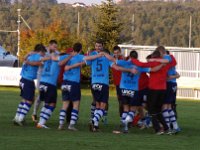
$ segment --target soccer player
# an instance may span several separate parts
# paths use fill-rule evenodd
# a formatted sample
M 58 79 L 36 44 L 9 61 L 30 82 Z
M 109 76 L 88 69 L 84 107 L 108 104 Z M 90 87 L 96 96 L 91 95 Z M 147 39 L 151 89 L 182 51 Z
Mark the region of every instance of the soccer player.
M 92 96 L 92 102 L 90 108 L 90 120 L 91 122 L 94 116 L 94 114 L 96 107 L 96 101 L 93 93 L 92 86 L 91 81 L 92 83 L 92 77 L 90 77 L 90 85 Z M 95 44 L 95 49 L 89 52 L 88 51 L 88 56 L 90 56 L 94 54 L 95 52 L 99 52 L 103 50 L 103 43 L 101 41 L 97 41 Z
M 172 132 L 173 133 L 177 133 L 181 131 L 178 125 L 177 121 L 176 112 L 175 114 L 175 109 L 173 109 L 173 107 L 175 104 L 176 98 L 177 86 L 176 79 L 180 77 L 180 76 L 177 72 L 175 66 L 174 66 L 170 68 L 167 75 L 168 75 L 167 84 L 167 88 L 166 95 L 164 101 L 164 105 L 163 103 L 162 110 L 163 116 L 169 128 Z M 174 63 L 176 61 L 173 55 L 169 55 Z M 167 54 L 167 52 L 165 51 L 163 52 Z M 171 130 L 171 126 L 172 124 L 172 128 Z
M 60 70 L 60 65 L 62 65 L 62 63 L 68 62 L 71 58 L 73 56 L 66 55 L 64 55 L 59 57 L 53 56 L 51 59 L 44 62 L 44 65 L 40 81 L 40 95 L 44 100 L 45 104 L 42 108 L 41 110 L 40 117 L 39 121 L 36 127 L 39 128 L 48 128 L 45 124 L 52 114 L 56 106 L 57 98 L 57 82 Z
M 80 66 L 75 68 L 68 69 L 67 66 L 65 68 L 64 76 L 63 78 L 64 80 L 61 87 L 62 91 L 62 95 L 63 103 L 62 107 L 60 111 L 59 120 L 59 125 L 58 129 L 61 130 L 63 130 L 66 116 L 66 112 L 70 103 L 71 100 L 73 104 L 73 108 L 71 114 L 71 119 L 68 128 L 70 130 L 77 131 L 77 128 L 76 130 L 75 125 L 78 119 L 79 107 L 81 98 L 80 81 Z M 82 47 L 81 43 L 75 43 L 73 47 L 73 56 L 68 62 L 66 65 L 71 65 L 73 65 L 84 61 L 84 56 L 80 54 Z
M 41 44 L 37 44 L 34 49 L 34 53 L 28 56 L 22 67 L 20 83 L 21 94 L 20 95 L 23 99 L 19 104 L 17 110 L 17 112 L 13 121 L 18 124 L 18 125 L 23 126 L 23 122 L 25 118 L 25 117 L 29 111 L 32 104 L 34 100 L 35 91 L 35 87 L 34 80 L 37 76 L 38 66 L 42 65 L 42 56 L 44 56 L 46 50 L 44 46 Z
M 172 131 L 172 133 L 176 134 L 177 133 L 181 131 L 177 122 L 177 119 L 176 114 L 173 108 L 174 104 L 176 103 L 176 99 L 177 85 L 176 79 L 180 77 L 180 75 L 176 72 L 175 68 L 174 70 L 170 70 L 168 73 L 167 88 L 166 96 L 164 101 L 163 110 L 163 115 L 167 124 L 169 127 Z M 166 115 L 165 114 L 166 110 L 168 112 L 168 116 Z M 171 125 L 172 125 L 172 129 L 171 129 Z
M 57 55 L 60 53 L 57 50 L 57 41 L 55 40 L 50 40 L 49 43 L 48 47 L 46 47 L 47 52 L 46 52 L 45 56 L 48 57 L 55 54 Z M 33 123 L 34 122 L 38 122 L 37 117 L 37 112 L 40 106 L 42 100 L 43 102 L 43 99 L 39 96 L 41 95 L 38 95 L 34 103 L 33 111 L 32 116 Z M 40 66 L 37 73 L 37 88 L 39 91 L 40 80 L 43 69 L 43 66 Z
M 109 92 L 109 68 L 112 64 L 113 63 L 106 58 L 105 56 L 98 58 L 91 61 L 87 61 L 86 64 L 90 66 L 91 66 L 91 79 L 92 93 L 94 98 L 96 102 L 96 108 L 94 112 L 94 117 L 92 118 L 92 122 L 90 125 L 90 129 L 93 133 L 94 132 L 98 131 L 99 127 L 99 122 L 100 120 L 103 116 L 104 115 L 106 106 L 108 102 Z M 97 41 L 95 45 L 95 47 L 96 51 L 92 52 L 91 55 L 92 56 L 97 55 L 101 52 L 103 51 L 103 44 L 101 41 Z
M 122 72 L 118 70 L 116 70 L 116 69 L 112 67 L 113 82 L 116 88 L 116 92 L 119 105 L 119 114 L 121 118 L 123 111 L 122 99 L 121 95 L 121 91 L 119 87 L 121 79 L 121 76 Z M 116 61 L 119 60 L 123 60 L 123 56 L 121 54 L 121 48 L 118 46 L 114 46 L 113 50 L 113 54 L 115 55 L 113 55 Z
M 59 75 L 58 79 L 58 83 L 60 87 L 63 81 L 63 76 L 65 69 L 64 71 L 65 65 L 65 64 L 61 66 Z M 68 106 L 66 118 L 67 123 L 69 123 L 71 119 L 71 113 L 73 106 L 71 101 L 69 105 L 70 106 Z M 59 54 L 61 55 L 65 55 L 66 54 L 70 55 L 73 54 L 73 48 L 67 48 L 66 51 L 66 53 Z
M 36 127 L 39 128 L 49 128 L 45 125 L 47 120 L 49 119 L 53 112 L 55 108 L 57 100 L 57 80 L 59 73 L 59 66 L 58 61 L 48 60 L 44 62 L 44 65 L 42 73 L 40 80 L 40 87 L 39 85 L 40 91 L 40 95 L 44 100 L 45 105 L 43 106 L 41 110 L 40 117 L 39 121 Z
M 176 97 L 176 93 L 177 87 L 176 78 L 179 78 L 179 74 L 176 71 L 176 70 L 175 66 L 171 66 L 167 74 L 169 77 L 167 80 L 167 87 L 165 99 L 164 98 L 162 109 L 162 113 L 166 123 L 168 125 L 169 129 L 172 133 L 176 133 L 180 132 L 180 129 L 177 122 L 176 117 L 175 111 L 172 109 L 175 103 Z M 163 59 L 168 60 L 168 63 L 172 64 L 176 64 L 176 61 L 173 55 L 169 55 L 169 54 L 163 46 L 159 46 L 157 49 L 161 54 L 163 58 Z M 155 59 L 154 61 L 163 62 L 164 60 Z M 173 125 L 173 130 L 171 129 L 171 125 Z
M 163 125 L 164 129 L 168 135 L 169 132 L 170 134 L 169 129 L 162 115 L 162 107 L 165 96 L 166 91 L 166 87 L 167 73 L 170 68 L 171 67 L 176 65 L 176 63 L 168 63 L 160 70 L 156 72 L 150 73 L 149 84 L 149 93 L 147 103 L 149 112 L 152 117 L 152 121 L 156 134 L 158 134 L 159 135 L 164 133 L 161 129 L 159 122 Z M 161 64 L 157 62 L 154 62 L 142 63 L 135 59 L 132 59 L 133 64 L 143 67 L 151 67 Z M 153 52 L 152 57 L 153 58 L 157 58 L 159 59 L 163 57 L 157 47 L 157 50 Z

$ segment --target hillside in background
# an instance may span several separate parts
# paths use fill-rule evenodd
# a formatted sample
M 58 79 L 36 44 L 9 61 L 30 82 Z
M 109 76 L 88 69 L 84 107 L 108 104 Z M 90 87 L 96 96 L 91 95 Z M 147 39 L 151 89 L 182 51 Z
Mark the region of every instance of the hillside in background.
M 200 47 L 200 8 L 200 2 L 195 1 L 191 2 L 130 2 L 125 0 L 117 5 L 120 14 L 119 19 L 123 24 L 123 27 L 120 34 L 120 43 L 124 43 L 144 45 L 161 45 L 187 47 L 189 38 L 189 24 L 190 16 L 192 16 L 192 38 L 191 47 Z M 15 3 L 10 4 L 9 2 L 5 4 L 1 3 L 0 8 L 0 30 L 17 30 L 17 9 L 18 7 L 22 9 L 22 16 L 29 24 L 32 30 L 31 32 L 35 32 L 41 30 L 45 30 L 46 33 L 55 32 L 55 35 L 48 35 L 52 38 L 67 38 L 62 44 L 69 48 L 72 45 L 74 40 L 78 40 L 83 42 L 86 49 L 93 46 L 90 35 L 92 31 L 93 21 L 95 21 L 97 15 L 96 6 L 75 8 L 68 4 L 57 4 L 56 1 L 50 1 L 46 0 L 41 2 L 40 0 L 24 0 L 18 5 Z M 16 53 L 17 45 L 17 33 L 0 33 L 0 43 L 13 53 Z M 22 22 L 22 36 L 27 39 L 30 34 L 27 27 Z M 77 16 L 79 10 L 80 16 L 80 35 L 78 39 L 76 38 L 77 28 Z M 38 40 L 46 44 L 48 42 L 40 39 Z M 25 46 L 23 42 L 21 47 L 25 49 Z M 47 35 L 41 35 L 42 39 Z

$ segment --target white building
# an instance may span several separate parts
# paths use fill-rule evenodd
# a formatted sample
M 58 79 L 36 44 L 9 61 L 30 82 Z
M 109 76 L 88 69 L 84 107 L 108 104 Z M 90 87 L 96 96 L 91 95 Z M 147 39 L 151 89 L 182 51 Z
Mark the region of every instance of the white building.
M 72 4 L 72 7 L 86 7 L 86 4 L 79 2 L 75 2 L 77 3 Z

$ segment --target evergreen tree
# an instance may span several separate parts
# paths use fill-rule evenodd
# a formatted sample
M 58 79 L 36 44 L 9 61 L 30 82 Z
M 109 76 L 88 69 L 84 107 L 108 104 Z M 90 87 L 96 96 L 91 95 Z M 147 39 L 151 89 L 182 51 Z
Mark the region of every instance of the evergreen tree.
M 114 0 L 107 0 L 98 6 L 96 6 L 98 9 L 98 14 L 96 20 L 94 20 L 93 32 L 93 36 L 92 38 L 93 40 L 97 39 L 101 39 L 103 40 L 105 44 L 105 48 L 107 48 L 110 50 L 116 45 L 119 40 L 120 31 L 122 30 L 122 23 L 120 23 L 118 16 L 118 8 L 114 2 L 112 1 Z

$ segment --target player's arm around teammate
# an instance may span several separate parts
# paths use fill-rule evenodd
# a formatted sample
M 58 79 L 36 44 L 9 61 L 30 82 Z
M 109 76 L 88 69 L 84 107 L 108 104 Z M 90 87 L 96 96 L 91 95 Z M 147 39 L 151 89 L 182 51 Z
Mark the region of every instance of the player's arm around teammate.
M 37 63 L 33 65 L 24 63 L 22 67 L 20 83 L 21 94 L 19 95 L 21 96 L 23 100 L 19 103 L 15 117 L 13 121 L 19 125 L 22 126 L 25 119 L 25 117 L 29 111 L 34 100 L 35 90 L 34 78 L 35 80 L 37 76 L 38 65 L 42 65 L 41 59 L 44 52 L 45 54 L 46 49 L 45 48 L 42 44 L 37 44 L 35 47 L 34 51 L 35 53 L 27 57 L 26 61 Z
M 62 107 L 60 111 L 59 120 L 59 125 L 58 129 L 61 130 L 62 130 L 66 127 L 64 127 L 67 109 L 68 109 L 70 101 L 73 103 L 73 108 L 71 114 L 71 119 L 68 128 L 70 130 L 76 131 L 77 130 L 75 127 L 76 124 L 78 119 L 79 107 L 81 98 L 80 81 L 80 66 L 77 66 L 77 67 L 69 69 L 70 70 L 65 69 L 64 75 L 63 78 L 64 80 L 61 87 L 62 91 Z M 84 61 L 84 56 L 79 54 L 81 52 L 82 48 L 82 47 L 81 43 L 75 43 L 73 47 L 73 56 L 66 64 L 66 66 L 74 65 L 76 64 Z

